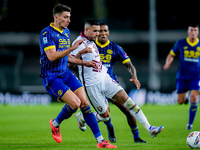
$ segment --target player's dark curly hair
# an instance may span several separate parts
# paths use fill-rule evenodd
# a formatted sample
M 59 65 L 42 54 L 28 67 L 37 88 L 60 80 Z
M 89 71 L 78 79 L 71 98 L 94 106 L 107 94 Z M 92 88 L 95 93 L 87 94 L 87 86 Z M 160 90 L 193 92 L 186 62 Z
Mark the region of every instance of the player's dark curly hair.
M 53 15 L 60 13 L 62 13 L 64 11 L 71 12 L 71 8 L 67 6 L 62 4 L 60 4 L 56 5 L 53 9 Z

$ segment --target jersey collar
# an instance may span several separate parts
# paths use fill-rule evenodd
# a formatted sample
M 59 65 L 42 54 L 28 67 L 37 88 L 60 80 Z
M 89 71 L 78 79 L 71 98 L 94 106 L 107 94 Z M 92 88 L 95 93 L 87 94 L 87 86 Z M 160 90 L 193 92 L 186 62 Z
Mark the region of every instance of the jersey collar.
M 101 47 L 102 48 L 107 47 L 105 46 L 109 45 L 110 41 L 109 40 L 104 44 L 99 43 L 97 39 L 95 41 L 97 45 Z
M 84 35 L 84 33 L 82 32 L 80 32 L 80 36 L 85 38 L 89 40 L 88 36 Z
M 199 41 L 198 37 L 196 41 L 192 43 L 192 41 L 191 43 L 188 36 L 186 39 L 186 40 L 189 45 L 193 47 L 194 46 L 199 42 Z
M 53 29 L 61 33 L 62 35 L 63 31 L 64 30 L 61 30 L 55 27 L 54 24 L 55 23 L 50 23 L 50 26 L 53 28 L 55 28 Z

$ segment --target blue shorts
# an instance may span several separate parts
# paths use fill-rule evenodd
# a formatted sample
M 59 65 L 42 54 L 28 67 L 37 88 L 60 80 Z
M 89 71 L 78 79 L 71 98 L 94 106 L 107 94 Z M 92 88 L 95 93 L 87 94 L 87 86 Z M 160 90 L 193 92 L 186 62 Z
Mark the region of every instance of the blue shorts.
M 188 80 L 178 79 L 176 81 L 176 86 L 177 92 L 178 94 L 185 93 L 190 90 L 191 92 L 191 90 L 195 90 L 199 91 L 200 89 L 199 83 L 199 79 L 192 79 Z
M 76 76 L 70 71 L 71 72 L 67 72 L 61 75 L 54 77 L 55 78 L 50 77 L 46 77 L 42 78 L 43 82 L 44 85 L 47 91 L 52 95 L 58 98 L 59 102 L 61 100 L 65 93 L 69 90 L 73 91 L 73 92 L 82 87 L 83 87 L 83 86 Z

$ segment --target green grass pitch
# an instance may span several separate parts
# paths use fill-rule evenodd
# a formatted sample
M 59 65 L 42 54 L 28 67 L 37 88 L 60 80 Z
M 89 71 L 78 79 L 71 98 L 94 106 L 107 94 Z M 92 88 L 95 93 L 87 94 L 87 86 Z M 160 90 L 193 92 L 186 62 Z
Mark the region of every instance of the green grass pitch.
M 48 106 L 0 106 L 0 149 L 5 150 L 9 149 L 12 150 L 62 150 L 66 149 L 75 150 L 90 150 L 97 149 L 96 146 L 97 146 L 96 141 L 90 130 L 88 126 L 85 132 L 80 131 L 78 128 L 76 119 L 74 114 L 70 119 L 64 121 L 61 125 L 61 131 L 63 140 L 60 144 L 55 142 L 51 135 L 51 132 L 49 124 L 49 120 L 55 117 L 59 112 L 64 104 L 55 103 Z M 120 150 L 140 150 L 138 149 L 147 150 L 185 150 L 189 149 L 186 143 L 186 137 L 192 131 L 186 131 L 186 126 L 188 119 L 188 115 L 189 105 L 185 105 L 179 106 L 180 105 L 167 106 L 145 105 L 140 108 L 143 110 L 151 125 L 155 125 L 157 126 L 162 125 L 166 128 L 155 138 L 151 138 L 146 131 L 143 126 L 139 123 L 138 124 L 140 135 L 140 137 L 148 142 L 147 144 L 140 144 L 134 143 L 133 138 L 125 117 L 114 105 L 110 104 L 111 110 L 112 122 L 115 128 L 115 132 L 117 137 L 117 140 L 115 144 Z M 200 122 L 199 116 L 200 116 L 199 112 L 197 112 L 196 117 L 194 124 L 193 129 L 198 131 L 200 130 L 199 126 Z M 100 128 L 103 135 L 105 139 L 108 139 L 106 127 L 103 123 L 99 123 Z

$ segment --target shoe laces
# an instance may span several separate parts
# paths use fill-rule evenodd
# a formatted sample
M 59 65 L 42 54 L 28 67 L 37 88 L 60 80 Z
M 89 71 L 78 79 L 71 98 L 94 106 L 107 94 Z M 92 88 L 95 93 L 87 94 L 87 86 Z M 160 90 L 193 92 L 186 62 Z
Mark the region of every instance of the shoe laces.
M 109 145 L 109 143 L 105 140 L 103 141 L 102 142 L 102 147 L 105 147 Z
M 55 129 L 55 134 L 58 135 L 60 134 L 60 128 L 58 127 L 53 128 Z

